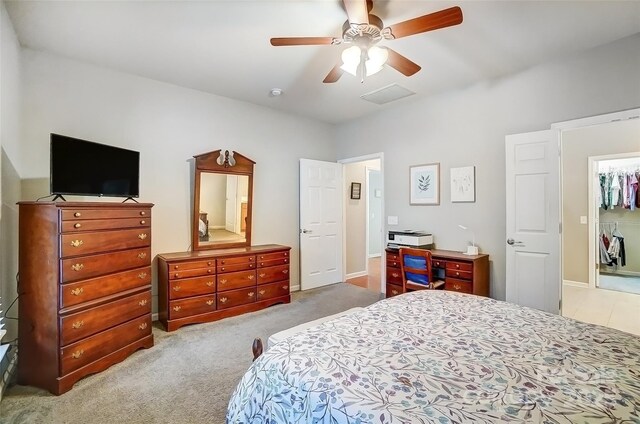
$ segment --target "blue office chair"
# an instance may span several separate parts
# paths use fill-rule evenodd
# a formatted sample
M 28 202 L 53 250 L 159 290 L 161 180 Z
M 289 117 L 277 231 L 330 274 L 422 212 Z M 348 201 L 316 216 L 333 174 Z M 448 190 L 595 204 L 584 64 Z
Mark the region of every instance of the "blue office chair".
M 403 292 L 416 290 L 435 289 L 444 289 L 445 282 L 441 280 L 435 280 L 432 271 L 432 264 L 431 251 L 422 249 L 402 248 L 399 250 L 401 271 L 403 282 Z

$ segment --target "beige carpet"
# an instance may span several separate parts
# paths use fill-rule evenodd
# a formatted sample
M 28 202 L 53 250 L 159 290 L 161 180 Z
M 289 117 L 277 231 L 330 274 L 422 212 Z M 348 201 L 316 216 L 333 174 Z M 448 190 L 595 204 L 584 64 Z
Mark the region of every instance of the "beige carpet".
M 168 334 L 158 327 L 154 329 L 155 347 L 139 351 L 124 361 L 99 374 L 88 377 L 78 382 L 72 390 L 61 396 L 54 396 L 44 391 L 30 387 L 14 386 L 8 390 L 0 403 L 0 423 L 193 423 L 224 424 L 227 403 L 236 385 L 252 361 L 250 345 L 254 337 L 262 337 L 264 341 L 269 335 L 298 324 L 358 306 L 366 306 L 378 300 L 378 294 L 349 284 L 342 283 L 320 289 L 294 293 L 291 304 L 274 306 L 265 310 L 212 323 L 189 326 Z

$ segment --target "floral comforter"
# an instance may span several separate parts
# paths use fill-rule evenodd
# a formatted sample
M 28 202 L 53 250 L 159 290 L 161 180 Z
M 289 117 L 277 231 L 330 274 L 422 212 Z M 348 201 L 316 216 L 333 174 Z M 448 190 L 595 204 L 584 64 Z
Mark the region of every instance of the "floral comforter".
M 640 422 L 640 337 L 495 300 L 445 291 L 419 291 L 384 300 L 360 311 L 303 331 L 275 345 L 254 362 L 237 387 L 228 406 L 227 423 L 351 423 L 491 423 L 500 422 L 585 423 Z

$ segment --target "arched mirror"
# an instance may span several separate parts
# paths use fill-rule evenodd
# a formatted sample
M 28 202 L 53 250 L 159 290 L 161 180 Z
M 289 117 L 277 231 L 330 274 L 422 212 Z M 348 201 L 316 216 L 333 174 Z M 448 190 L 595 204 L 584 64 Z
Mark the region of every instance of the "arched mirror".
M 192 239 L 193 243 L 193 250 L 201 250 L 231 247 L 242 247 L 251 245 L 251 232 L 253 169 L 255 162 L 236 152 L 218 150 L 195 156 L 195 173 Z

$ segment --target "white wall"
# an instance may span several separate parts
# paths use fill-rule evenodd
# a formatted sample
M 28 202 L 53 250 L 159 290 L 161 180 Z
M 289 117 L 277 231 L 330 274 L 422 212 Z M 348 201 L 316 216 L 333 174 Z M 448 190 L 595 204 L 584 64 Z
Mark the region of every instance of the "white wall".
M 57 56 L 25 49 L 23 53 L 24 83 L 24 116 L 30 117 L 23 125 L 23 149 L 19 167 L 22 178 L 42 178 L 45 182 L 49 172 L 49 133 L 53 132 L 140 151 L 140 201 L 154 202 L 152 254 L 187 250 L 191 243 L 192 178 L 190 161 L 194 155 L 222 148 L 234 150 L 256 161 L 254 183 L 252 244 L 276 243 L 292 246 L 292 286 L 298 285 L 298 159 L 302 157 L 323 160 L 335 160 L 334 128 L 329 125 L 289 115 L 266 108 L 74 61 Z
M 3 305 L 0 309 L 5 311 L 11 301 L 15 299 L 17 295 L 15 278 L 17 271 L 17 224 L 18 220 L 15 202 L 20 192 L 20 184 L 18 175 L 14 167 L 18 158 L 19 143 L 21 124 L 21 101 L 22 91 L 20 46 L 3 2 L 0 2 L 0 147 L 2 151 L 0 157 L 1 178 L 0 191 L 1 206 L 0 211 L 0 295 Z M 14 339 L 17 335 L 17 328 L 16 321 L 10 320 L 6 322 L 7 333 L 5 341 Z M 10 316 L 17 316 L 17 304 L 10 310 Z
M 438 248 L 463 250 L 469 236 L 456 226 L 461 223 L 473 229 L 479 249 L 491 256 L 491 295 L 499 299 L 505 298 L 505 135 L 549 128 L 551 123 L 640 106 L 640 33 L 628 38 L 543 65 L 506 78 L 481 83 L 465 89 L 429 98 L 408 99 L 379 113 L 339 126 L 337 133 L 338 158 L 346 158 L 382 151 L 385 155 L 385 214 L 399 216 L 399 229 L 414 228 L 432 231 Z M 441 162 L 441 204 L 437 206 L 409 206 L 409 165 Z M 450 199 L 449 168 L 476 165 L 476 202 L 451 204 Z

